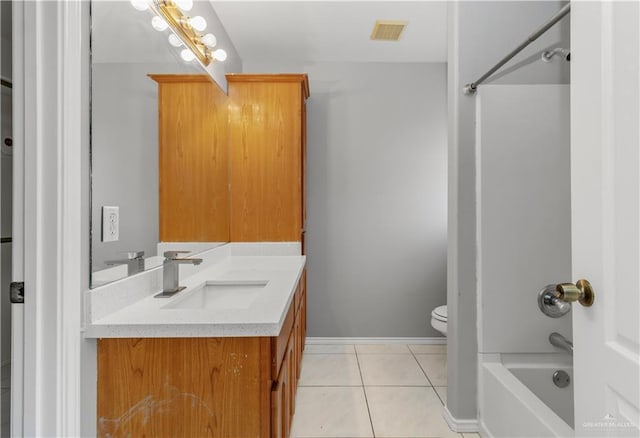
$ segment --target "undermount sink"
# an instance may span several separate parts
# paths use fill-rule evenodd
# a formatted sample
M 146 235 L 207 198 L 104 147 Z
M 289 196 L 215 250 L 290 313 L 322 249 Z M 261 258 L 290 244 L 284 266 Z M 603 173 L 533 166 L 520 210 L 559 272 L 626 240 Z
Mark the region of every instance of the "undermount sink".
M 164 306 L 165 309 L 207 309 L 214 310 L 237 309 L 245 309 L 251 306 L 253 302 L 264 289 L 269 281 L 208 281 L 190 290 L 185 291 L 183 296 Z

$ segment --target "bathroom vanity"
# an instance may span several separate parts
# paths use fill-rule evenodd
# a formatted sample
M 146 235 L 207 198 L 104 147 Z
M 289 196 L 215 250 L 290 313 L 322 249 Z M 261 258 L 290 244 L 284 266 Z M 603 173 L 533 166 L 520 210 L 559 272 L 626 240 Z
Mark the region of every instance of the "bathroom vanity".
M 184 280 L 185 290 L 168 299 L 151 296 L 95 321 L 87 328 L 87 336 L 98 338 L 98 436 L 146 436 L 285 437 L 289 435 L 306 329 L 306 279 L 303 256 L 272 257 L 231 257 Z
M 306 332 L 306 277 L 304 252 L 306 131 L 305 102 L 309 95 L 307 75 L 228 75 L 228 95 L 201 75 L 148 75 L 158 83 L 160 211 L 160 238 L 179 250 L 179 242 L 222 239 L 227 229 L 230 243 L 196 255 L 203 260 L 200 266 L 180 265 L 180 285 L 187 288 L 166 299 L 154 297 L 161 291 L 162 268 L 146 271 L 135 276 L 91 290 L 87 295 L 85 337 L 98 339 L 97 399 L 97 435 L 105 437 L 130 436 L 204 437 L 288 437 L 295 404 L 295 396 Z

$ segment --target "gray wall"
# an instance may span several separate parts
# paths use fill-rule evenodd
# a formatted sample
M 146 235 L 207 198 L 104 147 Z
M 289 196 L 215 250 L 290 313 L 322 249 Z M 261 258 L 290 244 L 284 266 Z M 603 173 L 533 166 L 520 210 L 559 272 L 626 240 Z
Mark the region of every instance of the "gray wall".
M 308 213 L 307 236 L 308 274 L 308 335 L 314 337 L 418 337 L 441 336 L 430 325 L 430 311 L 445 302 L 446 278 L 446 64 L 333 63 L 264 65 L 244 59 L 244 72 L 305 72 L 309 74 L 311 97 L 307 103 L 308 117 Z
M 559 10 L 564 3 L 555 1 L 549 2 L 473 2 L 449 3 L 448 31 L 449 35 L 448 79 L 449 87 L 449 213 L 448 282 L 447 299 L 449 316 L 448 321 L 448 397 L 447 408 L 455 419 L 476 420 L 477 370 L 476 296 L 475 167 L 475 98 L 462 94 L 462 87 L 480 76 Z M 567 17 L 502 69 L 492 83 L 569 83 L 569 64 L 558 60 L 548 64 L 540 61 L 540 54 L 545 48 L 558 46 L 569 47 L 569 32 Z
M 110 63 L 106 64 L 94 64 L 92 74 L 92 221 L 92 270 L 105 269 L 104 260 L 124 257 L 117 252 L 144 250 L 146 255 L 155 255 L 158 238 L 158 124 L 157 84 L 146 75 L 175 69 L 175 65 L 157 64 Z M 101 209 L 103 205 L 120 206 L 120 241 L 101 243 Z
M 12 137 L 12 93 L 10 89 L 2 87 L 0 99 L 1 114 L 0 155 L 0 185 L 1 189 L 0 198 L 1 211 L 0 220 L 0 237 L 8 237 L 12 236 L 12 194 L 13 160 L 9 150 L 4 144 L 4 137 Z M 9 299 L 9 286 L 11 281 L 12 257 L 12 243 L 5 243 L 0 246 L 1 253 L 0 258 L 1 264 L 0 283 L 0 331 L 1 335 L 0 344 L 0 363 L 10 362 L 11 356 L 11 305 Z M 10 20 L 12 12 L 11 3 L 3 0 L 1 6 L 2 28 L 1 32 L 0 63 L 1 78 L 12 81 L 12 62 L 11 31 Z M 5 411 L 2 411 L 3 422 L 5 422 Z M 3 395 L 3 403 L 5 400 L 5 395 Z

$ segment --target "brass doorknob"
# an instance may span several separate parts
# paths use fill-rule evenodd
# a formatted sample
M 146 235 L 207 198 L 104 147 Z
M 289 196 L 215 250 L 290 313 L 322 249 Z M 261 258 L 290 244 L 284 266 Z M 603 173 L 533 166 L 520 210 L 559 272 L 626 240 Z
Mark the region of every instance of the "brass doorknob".
M 579 279 L 576 284 L 570 283 L 564 283 L 556 285 L 556 290 L 558 293 L 558 298 L 565 302 L 571 302 L 578 301 L 582 306 L 589 307 L 594 303 L 594 292 L 590 282 L 584 279 Z

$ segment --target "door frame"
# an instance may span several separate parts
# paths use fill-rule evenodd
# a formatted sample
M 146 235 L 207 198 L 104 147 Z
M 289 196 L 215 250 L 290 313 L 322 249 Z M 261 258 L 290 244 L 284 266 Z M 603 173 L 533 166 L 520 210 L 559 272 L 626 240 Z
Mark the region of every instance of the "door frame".
M 12 342 L 14 370 L 12 377 L 12 435 L 23 436 L 81 436 L 82 317 L 84 280 L 83 256 L 87 255 L 82 234 L 87 228 L 83 221 L 88 201 L 83 202 L 83 96 L 83 66 L 88 36 L 83 1 L 13 2 L 14 140 L 13 281 L 25 281 L 25 304 L 13 305 L 14 329 Z

